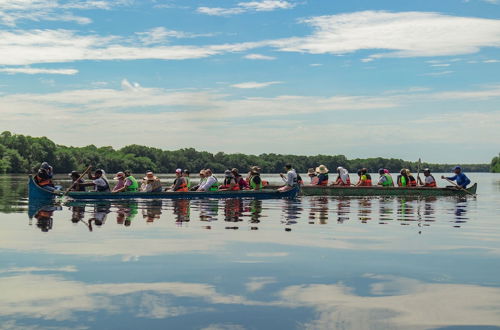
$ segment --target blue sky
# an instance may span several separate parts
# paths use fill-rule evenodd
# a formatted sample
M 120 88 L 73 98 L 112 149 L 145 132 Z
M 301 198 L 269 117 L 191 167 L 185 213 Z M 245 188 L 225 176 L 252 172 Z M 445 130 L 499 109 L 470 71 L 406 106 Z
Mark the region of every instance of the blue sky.
M 45 135 L 60 144 L 80 146 L 90 144 L 120 146 L 135 143 L 170 149 L 193 147 L 201 150 L 250 153 L 343 154 L 350 158 L 383 156 L 434 162 L 489 162 L 500 150 L 500 1 L 491 0 L 393 1 L 258 0 L 182 1 L 143 0 L 89 1 L 53 0 L 0 0 L 0 129 L 37 136 Z

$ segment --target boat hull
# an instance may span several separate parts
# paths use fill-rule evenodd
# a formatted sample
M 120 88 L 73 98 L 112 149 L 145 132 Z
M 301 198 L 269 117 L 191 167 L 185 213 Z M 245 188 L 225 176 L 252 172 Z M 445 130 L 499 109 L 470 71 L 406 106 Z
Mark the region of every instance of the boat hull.
M 381 196 L 411 196 L 418 197 L 441 196 L 461 196 L 474 195 L 477 190 L 477 183 L 476 183 L 465 190 L 459 189 L 452 187 L 441 188 L 421 187 L 382 187 L 378 186 L 364 187 L 357 187 L 353 186 L 349 187 L 331 186 L 326 187 L 310 186 L 301 186 L 301 194 L 304 196 L 341 196 L 358 197 Z
M 68 192 L 67 196 L 76 200 L 112 200 L 135 199 L 193 199 L 216 198 L 216 199 L 235 198 L 268 199 L 295 198 L 299 192 L 298 188 L 284 192 L 280 192 L 272 189 L 265 189 L 257 191 L 252 190 L 232 191 L 219 191 L 197 192 L 122 192 L 118 193 L 104 192 L 79 192 L 81 191 Z M 51 192 L 40 187 L 34 182 L 30 175 L 29 184 L 29 196 L 30 200 L 37 199 L 52 199 L 61 194 Z

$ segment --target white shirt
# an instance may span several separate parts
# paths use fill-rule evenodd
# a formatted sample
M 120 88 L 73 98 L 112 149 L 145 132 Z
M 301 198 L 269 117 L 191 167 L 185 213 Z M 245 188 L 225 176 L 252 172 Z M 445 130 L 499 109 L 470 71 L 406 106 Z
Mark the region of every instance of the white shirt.
M 426 176 L 425 179 L 425 184 L 430 184 L 436 181 L 434 179 L 433 177 L 429 175 L 430 176 Z
M 283 178 L 284 182 L 285 181 L 286 185 L 293 187 L 293 186 L 297 185 L 297 174 L 295 170 L 293 169 L 292 169 L 287 172 L 287 176 L 286 179 Z
M 200 190 L 207 191 L 209 188 L 217 182 L 217 180 L 213 175 L 206 178 L 206 181 L 197 189 Z
M 98 189 L 98 187 L 105 188 L 107 187 L 107 184 L 105 180 L 101 177 L 98 178 L 94 180 L 93 179 L 93 183 L 97 186 L 95 186 L 95 191 L 99 190 Z

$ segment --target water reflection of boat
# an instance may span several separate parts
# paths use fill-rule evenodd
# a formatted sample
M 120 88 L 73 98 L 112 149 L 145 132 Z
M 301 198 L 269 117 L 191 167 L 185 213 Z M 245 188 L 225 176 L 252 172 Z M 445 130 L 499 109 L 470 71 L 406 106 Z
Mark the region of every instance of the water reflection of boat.
M 142 209 L 142 213 L 143 219 L 145 219 L 147 223 L 152 223 L 156 220 L 161 218 L 160 217 L 162 213 L 162 207 L 163 201 L 161 200 L 153 200 L 151 201 L 147 201 L 143 204 L 144 208 Z
M 265 189 L 256 191 L 252 190 L 230 191 L 185 192 L 123 192 L 119 193 L 103 192 L 88 192 L 72 191 L 67 193 L 68 197 L 78 200 L 108 200 L 131 199 L 207 199 L 205 198 L 219 199 L 234 198 L 271 199 L 294 198 L 298 193 L 300 189 L 296 188 L 285 192 L 281 192 L 273 189 Z M 63 194 L 55 193 L 44 189 L 38 186 L 30 175 L 28 187 L 30 199 L 52 199 Z

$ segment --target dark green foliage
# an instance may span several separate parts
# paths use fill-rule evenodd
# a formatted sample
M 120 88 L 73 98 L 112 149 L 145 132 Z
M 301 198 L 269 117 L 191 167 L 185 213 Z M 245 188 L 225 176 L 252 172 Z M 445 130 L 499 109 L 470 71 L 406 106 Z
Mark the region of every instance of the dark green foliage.
M 276 173 L 283 172 L 283 166 L 288 163 L 292 164 L 299 172 L 304 173 L 310 168 L 314 168 L 321 164 L 326 165 L 333 173 L 338 166 L 346 167 L 350 172 L 355 172 L 359 169 L 365 167 L 374 173 L 380 168 L 386 168 L 393 172 L 398 171 L 402 168 L 408 168 L 414 172 L 419 168 L 417 162 L 410 162 L 399 159 L 373 158 L 348 160 L 344 155 L 323 155 L 309 156 L 270 154 L 253 155 L 239 154 L 228 154 L 221 152 L 214 154 L 189 148 L 172 151 L 137 145 L 130 145 L 117 150 L 110 147 L 97 147 L 93 145 L 82 147 L 70 147 L 57 145 L 46 137 L 39 138 L 20 135 L 14 135 L 9 132 L 3 132 L 0 136 L 0 173 L 29 173 L 39 166 L 42 161 L 46 161 L 53 165 L 56 173 L 68 173 L 73 170 L 82 170 L 91 164 L 94 169 L 101 168 L 110 173 L 115 173 L 122 170 L 129 169 L 136 173 L 143 173 L 149 169 L 159 173 L 172 173 L 177 168 L 190 169 L 193 173 L 203 168 L 210 168 L 215 172 L 222 172 L 226 169 L 237 168 L 244 174 L 253 164 L 261 167 L 264 173 Z M 429 167 L 435 172 L 449 172 L 455 164 L 433 164 L 423 163 L 420 168 Z M 461 164 L 464 170 L 470 172 L 487 172 L 490 168 L 489 164 L 475 164 L 465 165 Z M 496 169 L 500 172 L 500 157 L 495 157 L 491 165 L 492 170 Z
M 496 173 L 500 173 L 500 152 L 499 155 L 493 158 L 491 162 L 491 172 Z

